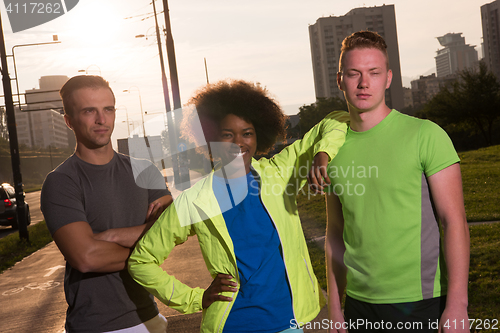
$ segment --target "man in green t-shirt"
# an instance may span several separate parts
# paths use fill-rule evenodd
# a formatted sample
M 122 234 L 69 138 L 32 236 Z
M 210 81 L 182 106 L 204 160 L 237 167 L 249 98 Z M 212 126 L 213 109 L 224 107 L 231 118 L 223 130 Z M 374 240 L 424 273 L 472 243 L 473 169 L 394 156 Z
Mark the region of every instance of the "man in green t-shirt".
M 445 332 L 468 332 L 467 293 L 469 258 L 469 236 L 463 200 L 459 159 L 447 134 L 438 126 L 430 121 L 413 118 L 390 109 L 385 102 L 385 92 L 391 84 L 392 74 L 389 65 L 385 41 L 376 32 L 360 31 L 346 38 L 343 42 L 337 79 L 339 88 L 344 92 L 350 115 L 350 124 L 344 145 L 328 167 L 326 181 L 321 181 L 324 171 L 318 173 L 316 185 L 321 189 L 331 180 L 331 186 L 325 187 L 327 202 L 327 232 L 326 245 L 330 332 L 395 331 L 434 332 L 438 327 Z M 340 304 L 345 288 L 347 297 L 343 316 Z M 438 220 L 443 230 L 442 244 Z

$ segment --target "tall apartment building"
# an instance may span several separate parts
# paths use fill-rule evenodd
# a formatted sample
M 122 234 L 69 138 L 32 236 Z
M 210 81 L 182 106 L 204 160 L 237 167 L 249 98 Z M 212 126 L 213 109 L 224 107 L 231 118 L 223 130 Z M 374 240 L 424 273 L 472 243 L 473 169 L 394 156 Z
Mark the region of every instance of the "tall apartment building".
M 462 33 L 447 33 L 446 35 L 438 37 L 437 38 L 439 42 L 444 48 L 438 50 L 435 58 L 436 64 L 437 77 L 444 77 L 448 75 L 456 74 L 458 72 L 476 66 L 478 62 L 478 55 L 475 46 L 470 45 L 465 43 L 465 37 L 461 37 Z
M 338 63 L 343 39 L 354 32 L 362 30 L 368 30 L 377 32 L 384 38 L 388 46 L 389 63 L 393 73 L 393 78 L 391 86 L 386 92 L 386 102 L 391 107 L 400 110 L 404 108 L 404 93 L 402 84 L 399 53 L 394 5 L 384 5 L 382 6 L 355 8 L 343 16 L 320 17 L 315 24 L 309 26 L 310 41 L 313 69 L 316 98 L 343 97 L 342 93 L 337 86 L 336 75 L 338 71 Z
M 483 49 L 484 59 L 490 71 L 491 71 L 496 75 L 498 80 L 500 80 L 500 0 L 496 0 L 488 4 L 481 6 L 481 13 L 483 37 Z
M 15 111 L 18 139 L 18 143 L 31 147 L 40 147 L 45 148 L 49 146 L 60 148 L 64 148 L 68 147 L 68 134 L 67 127 L 65 123 L 64 116 L 59 112 L 53 109 L 29 112 L 31 111 L 19 111 L 19 109 L 16 105 Z
M 26 101 L 27 107 L 29 110 L 46 109 L 50 108 L 58 111 L 63 114 L 63 106 L 62 101 L 59 95 L 59 91 L 64 84 L 68 79 L 70 78 L 64 75 L 54 75 L 52 76 L 42 76 L 39 80 L 40 89 L 31 89 L 25 91 Z
M 18 137 L 19 143 L 24 144 L 30 147 L 46 147 L 51 146 L 60 148 L 73 147 L 76 143 L 73 133 L 67 127 L 64 120 L 62 105 L 62 101 L 58 92 L 64 83 L 68 80 L 68 76 L 44 76 L 39 79 L 40 89 L 34 89 L 26 90 L 25 95 L 26 104 L 21 105 L 21 110 L 16 105 L 15 113 Z

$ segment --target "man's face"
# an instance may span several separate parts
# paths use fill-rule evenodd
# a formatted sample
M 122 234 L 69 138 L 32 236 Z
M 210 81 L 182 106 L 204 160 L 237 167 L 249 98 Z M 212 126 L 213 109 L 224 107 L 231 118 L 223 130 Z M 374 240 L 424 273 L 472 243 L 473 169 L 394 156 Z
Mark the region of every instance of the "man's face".
M 114 127 L 115 113 L 115 101 L 113 95 L 109 89 L 105 88 L 83 88 L 75 91 L 72 95 L 73 112 L 71 116 L 65 115 L 66 124 L 74 131 L 78 144 L 83 144 L 87 149 L 95 149 L 103 147 L 109 144 Z
M 343 91 L 350 111 L 354 110 L 358 112 L 365 112 L 375 110 L 381 107 L 385 107 L 385 90 L 389 88 L 392 78 L 392 71 L 387 68 L 387 59 L 383 52 L 375 48 L 359 48 L 346 52 L 343 56 L 343 71 L 337 74 L 337 80 L 339 88 Z

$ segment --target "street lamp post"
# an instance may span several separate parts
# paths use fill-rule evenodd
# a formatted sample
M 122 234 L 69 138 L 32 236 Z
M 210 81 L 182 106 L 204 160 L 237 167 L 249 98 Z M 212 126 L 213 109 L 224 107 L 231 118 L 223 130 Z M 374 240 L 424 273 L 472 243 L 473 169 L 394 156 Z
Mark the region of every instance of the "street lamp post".
M 9 140 L 13 175 L 17 210 L 16 209 L 18 224 L 20 238 L 29 242 L 29 234 L 27 228 L 27 220 L 24 194 L 22 180 L 22 176 L 20 166 L 20 159 L 15 118 L 14 105 L 12 94 L 11 80 L 8 71 L 7 60 L 1 15 L 0 16 L 0 55 L 3 86 L 9 136 Z
M 97 67 L 98 73 L 99 71 L 99 76 L 103 76 L 101 75 L 101 71 L 100 67 L 94 64 L 90 65 L 85 69 L 81 69 L 77 71 L 82 73 L 85 72 L 85 74 L 89 74 L 89 68 L 93 66 Z
M 174 44 L 169 13 L 168 0 L 163 0 L 164 14 L 166 27 L 164 30 L 166 37 L 166 45 L 171 85 L 174 110 L 181 109 L 180 90 L 176 62 Z M 183 189 L 187 188 L 190 181 L 189 169 L 187 151 L 181 151 L 178 155 L 181 183 L 187 185 Z M 179 144 L 181 144 L 183 140 L 179 138 Z M 178 123 L 178 119 L 174 120 Z
M 163 0 L 164 12 L 165 21 L 166 25 L 165 31 L 166 37 L 166 41 L 167 55 L 168 59 L 172 90 L 172 94 L 174 105 L 174 110 L 181 108 L 180 92 L 179 85 L 176 63 L 175 51 L 174 46 L 173 38 L 171 28 L 169 13 L 168 0 Z
M 125 109 L 126 113 L 127 125 L 128 137 L 130 137 L 130 132 L 129 123 L 128 112 L 126 107 L 122 105 L 121 105 L 117 107 L 117 110 L 123 108 Z
M 144 116 L 142 104 L 141 94 L 139 89 L 137 86 L 133 86 L 128 89 L 122 91 L 125 92 L 130 93 L 132 88 L 133 88 L 137 89 L 139 97 L 140 107 L 141 117 L 142 121 L 143 133 L 144 137 L 146 137 L 145 127 L 144 120 Z
M 157 37 L 156 36 L 156 34 L 152 35 L 154 34 L 149 34 L 149 32 L 152 28 L 154 29 L 155 27 L 154 26 L 147 29 L 146 34 L 140 34 L 135 36 L 135 38 L 146 38 L 144 39 L 148 40 L 148 37 L 153 36 Z
M 175 187 L 181 190 L 187 189 L 189 181 L 189 170 L 186 171 L 182 162 L 185 152 L 181 152 L 181 154 L 173 154 L 174 151 L 178 149 L 177 145 L 180 138 L 176 131 L 176 127 L 172 115 L 170 102 L 168 85 L 166 76 L 160 37 L 160 33 L 155 2 L 155 1 L 152 2 L 155 21 L 156 35 L 160 61 L 162 80 L 166 109 L 169 143 L 169 150 L 171 153 Z M 174 100 L 174 108 L 181 108 L 180 99 L 177 99 L 176 94 L 180 90 L 175 91 L 175 87 L 172 87 L 172 91 Z M 163 9 L 168 11 L 168 7 Z
M 11 80 L 15 80 L 16 84 L 17 100 L 20 113 L 21 111 L 21 101 L 20 94 L 19 83 L 16 64 L 15 57 L 15 49 L 19 47 L 34 46 L 46 45 L 51 44 L 58 44 L 62 42 L 58 41 L 57 40 L 57 35 L 54 35 L 54 41 L 52 42 L 36 43 L 26 44 L 14 45 L 12 48 L 12 55 L 14 70 L 15 78 Z M 32 122 L 31 113 L 29 113 L 27 118 L 28 118 L 29 133 L 32 144 L 34 144 L 34 138 Z M 27 105 L 26 97 L 25 95 L 25 102 Z
M 128 92 L 129 94 L 132 88 L 136 88 L 138 92 L 139 98 L 141 115 L 143 131 L 144 140 L 149 154 L 151 163 L 154 163 L 154 160 L 150 146 L 150 144 L 147 136 L 145 130 L 144 114 L 142 106 L 142 102 L 141 95 L 139 88 L 136 86 L 132 86 L 127 90 L 123 90 L 123 92 Z
M 22 47 L 31 46 L 35 46 L 53 44 L 57 44 L 62 43 L 59 41 L 52 41 L 54 42 L 34 43 L 28 44 L 14 45 L 12 48 L 12 54 L 14 70 L 15 77 L 16 78 L 12 79 L 16 81 L 16 87 L 18 100 L 19 110 L 21 111 L 20 93 L 19 88 L 18 77 L 16 64 L 15 59 L 15 48 Z
M 139 124 L 139 121 L 138 121 L 127 119 L 125 122 L 125 120 L 121 122 L 123 123 L 127 123 L 127 127 L 128 126 L 132 125 L 134 129 L 138 127 L 135 127 L 135 124 Z M 131 137 L 130 135 L 129 133 L 129 137 Z M 137 134 L 132 134 L 135 135 Z

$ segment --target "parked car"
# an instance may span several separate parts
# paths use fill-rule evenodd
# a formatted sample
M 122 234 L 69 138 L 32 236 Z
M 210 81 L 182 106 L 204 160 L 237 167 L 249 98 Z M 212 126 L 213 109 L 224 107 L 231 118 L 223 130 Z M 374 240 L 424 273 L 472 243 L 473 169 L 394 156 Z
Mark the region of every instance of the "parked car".
M 5 226 L 12 226 L 13 229 L 17 229 L 18 225 L 17 212 L 16 214 L 17 207 L 14 187 L 7 183 L 0 184 L 0 225 Z M 31 218 L 28 204 L 25 200 L 27 226 L 31 223 Z

